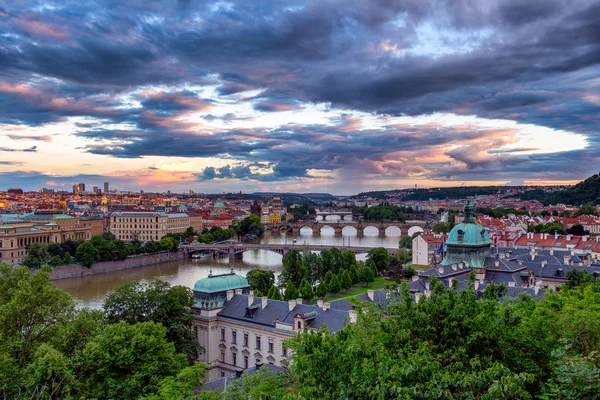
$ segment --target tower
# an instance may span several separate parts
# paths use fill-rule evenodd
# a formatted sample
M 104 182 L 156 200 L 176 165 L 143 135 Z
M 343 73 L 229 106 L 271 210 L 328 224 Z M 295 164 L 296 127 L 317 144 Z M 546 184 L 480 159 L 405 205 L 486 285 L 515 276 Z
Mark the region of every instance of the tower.
M 104 182 L 104 192 L 106 195 L 109 191 L 109 184 L 108 182 Z

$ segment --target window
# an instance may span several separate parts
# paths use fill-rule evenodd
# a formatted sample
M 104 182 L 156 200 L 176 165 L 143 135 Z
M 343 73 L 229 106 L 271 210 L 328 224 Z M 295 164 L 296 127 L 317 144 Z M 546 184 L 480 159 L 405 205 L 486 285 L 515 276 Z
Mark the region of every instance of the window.
M 232 353 L 232 362 L 234 366 L 237 366 L 237 353 L 233 352 L 235 353 Z
M 232 342 L 233 344 L 237 344 L 237 331 L 232 331 Z
M 221 341 L 225 341 L 225 328 L 221 328 Z
M 247 347 L 248 347 L 249 336 L 248 333 L 244 333 L 244 346 Z
M 225 377 L 225 372 L 221 371 L 220 375 L 221 373 L 221 377 Z
M 302 325 L 301 321 L 298 321 L 297 324 L 297 329 L 300 330 L 302 329 Z
M 244 356 L 244 368 L 247 369 L 248 367 L 248 356 Z
M 262 337 L 258 336 L 256 338 L 256 349 L 259 350 L 261 349 L 261 338 Z
M 194 336 L 197 340 L 198 338 L 198 327 L 196 326 L 194 326 Z
M 282 355 L 283 357 L 287 357 L 287 349 L 286 347 L 282 347 Z
M 221 349 L 221 362 L 225 362 L 225 350 L 223 349 Z
M 274 351 L 274 340 L 271 338 L 269 338 L 268 343 L 268 351 L 269 353 L 273 353 Z

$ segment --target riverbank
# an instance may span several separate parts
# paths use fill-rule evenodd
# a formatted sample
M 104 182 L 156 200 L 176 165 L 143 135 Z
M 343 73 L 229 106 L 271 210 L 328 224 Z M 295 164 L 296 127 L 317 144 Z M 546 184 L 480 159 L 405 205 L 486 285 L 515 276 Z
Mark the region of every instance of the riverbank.
M 177 252 L 164 252 L 130 257 L 124 260 L 100 262 L 94 264 L 89 268 L 80 264 L 74 264 L 54 267 L 51 278 L 56 280 L 95 275 L 141 267 L 172 261 L 177 261 L 185 258 L 185 254 L 182 250 Z

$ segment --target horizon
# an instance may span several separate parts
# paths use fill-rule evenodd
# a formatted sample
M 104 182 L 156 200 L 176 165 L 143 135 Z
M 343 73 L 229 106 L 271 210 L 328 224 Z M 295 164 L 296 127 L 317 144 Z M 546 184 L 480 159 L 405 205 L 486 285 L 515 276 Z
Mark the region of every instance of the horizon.
M 0 71 L 0 180 L 4 188 L 71 190 L 73 183 L 97 181 L 151 192 L 253 192 L 332 193 L 346 197 L 360 192 L 439 187 L 572 185 L 596 173 L 600 160 L 600 57 L 596 26 L 600 25 L 600 4 L 588 0 L 532 2 L 506 0 L 448 3 L 437 0 L 413 2 L 287 0 L 281 3 L 230 1 L 208 3 L 191 1 L 107 3 L 31 0 L 0 7 Z

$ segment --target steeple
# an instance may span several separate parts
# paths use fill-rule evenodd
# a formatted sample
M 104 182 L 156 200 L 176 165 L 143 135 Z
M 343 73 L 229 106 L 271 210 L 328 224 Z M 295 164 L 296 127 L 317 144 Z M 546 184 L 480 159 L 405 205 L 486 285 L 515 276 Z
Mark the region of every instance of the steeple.
M 465 213 L 464 223 L 475 223 L 474 214 L 474 207 L 471 203 L 470 200 L 467 200 L 467 204 L 464 209 Z

